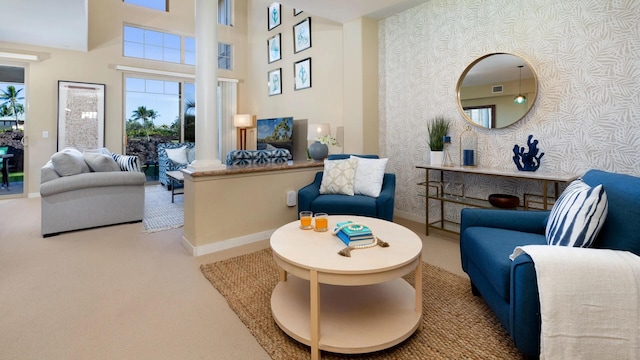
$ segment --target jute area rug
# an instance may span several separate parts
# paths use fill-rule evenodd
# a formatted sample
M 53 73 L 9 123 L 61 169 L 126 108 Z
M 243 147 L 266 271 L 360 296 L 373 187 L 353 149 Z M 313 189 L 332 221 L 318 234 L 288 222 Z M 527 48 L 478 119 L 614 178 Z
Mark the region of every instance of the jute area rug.
M 143 221 L 146 233 L 161 231 L 182 227 L 184 224 L 184 212 L 183 195 L 175 196 L 173 204 L 171 201 L 171 193 L 164 185 L 147 185 L 145 188 L 145 205 Z
M 325 352 L 321 354 L 323 359 L 522 359 L 520 355 L 507 334 L 482 299 L 472 296 L 468 279 L 456 275 L 435 266 L 423 263 L 423 324 L 409 339 L 392 348 L 374 353 L 355 355 L 344 355 Z M 271 316 L 270 301 L 271 293 L 278 281 L 278 271 L 270 249 L 260 251 L 222 261 L 201 266 L 201 270 L 205 276 L 224 297 L 234 311 L 270 356 L 274 359 L 306 359 L 310 357 L 309 347 L 292 339 L 279 328 Z M 413 285 L 413 273 L 404 278 Z

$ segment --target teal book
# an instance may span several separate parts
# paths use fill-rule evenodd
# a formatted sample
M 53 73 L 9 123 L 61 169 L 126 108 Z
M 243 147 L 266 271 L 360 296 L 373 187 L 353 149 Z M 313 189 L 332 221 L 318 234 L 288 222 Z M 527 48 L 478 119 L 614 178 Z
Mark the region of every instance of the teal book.
M 341 231 L 351 239 L 355 239 L 361 237 L 372 237 L 372 232 L 369 227 L 362 225 L 354 225 L 350 227 L 348 226 L 342 228 Z M 337 229 L 343 225 L 347 224 L 352 223 L 352 221 L 343 222 L 337 223 Z
M 363 237 L 356 239 L 350 239 L 346 234 L 341 231 L 337 232 L 336 234 L 345 245 L 350 246 L 366 245 L 371 244 L 375 241 L 375 239 L 373 235 L 369 235 L 368 237 Z

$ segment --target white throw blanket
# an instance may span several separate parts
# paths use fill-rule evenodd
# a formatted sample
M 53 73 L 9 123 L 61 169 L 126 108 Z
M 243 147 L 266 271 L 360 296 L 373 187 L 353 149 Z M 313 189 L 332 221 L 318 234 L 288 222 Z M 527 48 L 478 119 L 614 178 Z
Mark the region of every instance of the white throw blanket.
M 512 259 L 525 251 L 532 257 L 536 271 L 540 297 L 541 319 L 541 359 L 640 359 L 640 257 L 630 252 L 587 248 L 573 248 L 561 246 L 530 245 L 515 248 Z

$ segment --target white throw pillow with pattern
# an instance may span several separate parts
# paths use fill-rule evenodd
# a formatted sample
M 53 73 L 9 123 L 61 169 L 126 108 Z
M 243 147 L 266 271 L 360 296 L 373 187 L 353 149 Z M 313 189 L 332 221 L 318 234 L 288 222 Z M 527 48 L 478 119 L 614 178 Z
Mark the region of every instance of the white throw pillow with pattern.
M 319 192 L 322 194 L 335 194 L 354 195 L 355 172 L 357 163 L 356 159 L 348 158 L 350 159 L 338 160 L 324 160 L 324 169 L 323 176 Z

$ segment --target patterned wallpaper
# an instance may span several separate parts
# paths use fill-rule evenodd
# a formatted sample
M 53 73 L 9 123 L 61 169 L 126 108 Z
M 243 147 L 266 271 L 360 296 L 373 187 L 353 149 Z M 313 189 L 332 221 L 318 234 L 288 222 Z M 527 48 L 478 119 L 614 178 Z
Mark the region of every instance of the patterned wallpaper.
M 640 176 L 640 1 L 630 0 L 499 0 L 485 1 L 463 0 L 433 0 L 381 21 L 379 25 L 381 153 L 390 158 L 388 169 L 398 175 L 396 207 L 399 214 L 418 219 L 424 216 L 424 198 L 417 196 L 421 189 L 415 184 L 423 179 L 424 171 L 416 170 L 415 165 L 429 162 L 426 127 L 427 120 L 442 114 L 452 120 L 453 149 L 457 146 L 458 135 L 468 126 L 458 111 L 456 100 L 456 85 L 459 77 L 468 64 L 484 54 L 502 52 L 519 55 L 531 63 L 539 78 L 539 94 L 535 106 L 523 120 L 507 128 L 494 130 L 474 128 L 478 138 L 479 161 L 481 165 L 504 169 L 516 169 L 511 159 L 514 144 L 524 145 L 530 133 L 540 141 L 540 148 L 545 154 L 539 171 L 581 173 L 590 168 L 595 168 Z M 518 184 L 513 181 L 494 183 L 495 178 L 479 177 L 470 180 L 478 191 L 487 193 L 495 190 L 522 186 L 526 189 L 537 184 Z M 459 155 L 453 151 L 454 162 L 458 162 Z

